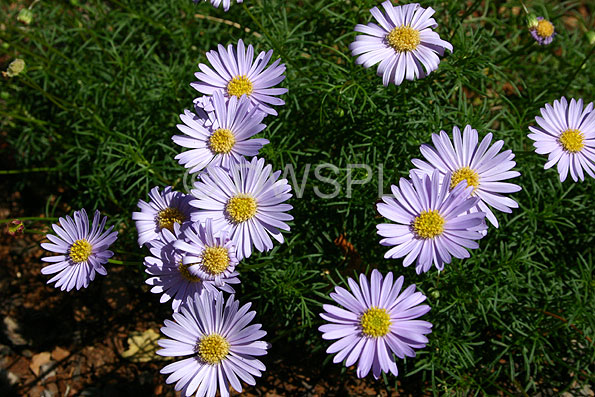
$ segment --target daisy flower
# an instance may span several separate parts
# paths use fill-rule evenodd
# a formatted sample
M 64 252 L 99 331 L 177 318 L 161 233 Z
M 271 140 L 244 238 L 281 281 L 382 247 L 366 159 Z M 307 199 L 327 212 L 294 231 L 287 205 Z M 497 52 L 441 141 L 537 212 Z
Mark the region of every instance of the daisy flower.
M 279 229 L 289 231 L 290 227 L 285 222 L 294 218 L 285 212 L 291 210 L 292 206 L 284 203 L 292 196 L 290 192 L 291 188 L 286 179 L 278 179 L 282 171 L 271 172 L 272 165 L 265 165 L 264 159 L 254 158 L 249 162 L 242 158 L 238 164 L 231 164 L 229 171 L 219 167 L 209 167 L 207 171 L 195 185 L 192 193 L 196 199 L 191 201 L 191 205 L 201 210 L 196 213 L 196 221 L 204 222 L 208 217 L 212 219 L 214 230 L 226 231 L 236 248 L 236 254 L 238 261 L 251 255 L 253 246 L 260 252 L 271 250 L 273 245 L 270 235 L 281 244 L 284 240 Z
M 172 300 L 172 308 L 176 313 L 187 297 L 206 290 L 216 293 L 217 289 L 212 281 L 206 280 L 197 275 L 194 271 L 192 263 L 184 264 L 182 253 L 175 248 L 175 243 L 183 238 L 180 225 L 175 224 L 173 233 L 166 229 L 161 230 L 162 236 L 158 239 L 151 241 L 150 246 L 151 255 L 144 258 L 145 272 L 152 276 L 147 279 L 146 283 L 152 287 L 150 292 L 162 295 L 160 299 L 161 304 Z M 230 293 L 235 292 L 230 284 L 239 284 L 237 273 L 229 272 L 228 274 L 221 276 L 219 288 Z
M 417 257 L 416 273 L 428 272 L 433 263 L 439 271 L 443 270 L 445 263 L 450 263 L 451 255 L 460 259 L 470 257 L 469 252 L 464 248 L 473 249 L 480 247 L 475 240 L 481 239 L 486 228 L 484 212 L 476 212 L 466 213 L 480 201 L 478 197 L 470 197 L 471 189 L 467 189 L 467 183 L 463 181 L 450 191 L 451 177 L 448 172 L 441 183 L 440 171 L 436 170 L 431 176 L 418 177 L 415 173 L 411 174 L 411 182 L 404 178 L 400 179 L 399 187 L 391 185 L 392 196 L 384 196 L 381 203 L 376 204 L 379 214 L 398 224 L 377 224 L 378 234 L 385 238 L 380 241 L 381 246 L 395 246 L 385 253 L 384 258 L 400 258 L 405 256 L 403 264 L 407 268 Z
M 255 156 L 262 147 L 270 141 L 263 139 L 249 139 L 254 135 L 262 131 L 266 126 L 261 123 L 265 115 L 256 107 L 251 107 L 250 102 L 246 94 L 239 98 L 233 96 L 226 102 L 221 92 L 217 91 L 212 98 L 214 111 L 209 114 L 210 122 L 208 123 L 193 113 L 187 110 L 180 117 L 183 123 L 176 126 L 184 135 L 176 135 L 171 138 L 178 145 L 192 149 L 179 154 L 175 158 L 192 173 L 198 172 L 211 163 L 228 169 L 230 162 L 238 162 L 242 156 Z
M 187 397 L 195 393 L 196 397 L 214 397 L 218 389 L 222 397 L 229 397 L 229 385 L 238 392 L 242 391 L 241 380 L 250 385 L 255 385 L 255 376 L 260 377 L 265 369 L 264 363 L 253 357 L 266 355 L 269 343 L 259 340 L 267 334 L 261 328 L 261 324 L 248 325 L 256 313 L 249 310 L 251 303 L 241 306 L 232 294 L 226 301 L 221 293 L 209 293 L 205 292 L 188 298 L 186 304 L 182 306 L 180 312 L 172 314 L 174 321 L 165 320 L 165 326 L 161 328 L 161 332 L 171 339 L 162 339 L 157 342 L 163 348 L 156 353 L 163 356 L 190 356 L 166 366 L 161 370 L 161 374 L 170 374 L 165 383 L 170 384 L 176 382 L 175 389 Z
M 211 119 L 209 115 L 214 112 L 213 97 L 206 95 L 198 97 L 193 100 L 193 104 L 196 112 L 198 116 L 197 121 L 203 124 L 207 124 L 208 125 L 212 123 Z
M 275 96 L 287 93 L 287 88 L 272 88 L 285 79 L 285 64 L 280 64 L 280 59 L 276 60 L 272 65 L 265 69 L 274 51 L 262 52 L 254 59 L 254 49 L 251 44 L 246 48 L 241 38 L 236 48 L 232 45 L 228 46 L 227 51 L 222 45 L 218 45 L 218 51 L 213 50 L 206 53 L 207 58 L 215 70 L 202 63 L 198 65 L 201 71 L 194 74 L 199 81 L 191 83 L 192 87 L 206 95 L 212 95 L 218 91 L 223 93 L 226 98 L 247 95 L 252 105 L 260 107 L 261 111 L 271 115 L 277 115 L 276 111 L 268 105 L 282 105 L 286 102 Z
M 555 100 L 553 105 L 547 104 L 540 110 L 542 117 L 536 117 L 537 127 L 530 126 L 529 129 L 532 133 L 527 136 L 535 141 L 536 153 L 541 154 L 549 154 L 548 161 L 543 168 L 548 169 L 557 163 L 557 167 L 560 177 L 560 181 L 564 181 L 567 177 L 569 171 L 573 181 L 584 180 L 584 172 L 595 178 L 595 113 L 592 102 L 583 108 L 583 99 L 576 100 L 572 98 L 569 104 L 564 96 L 559 100 Z
M 424 348 L 428 340 L 425 335 L 431 332 L 432 323 L 415 319 L 430 311 L 429 305 L 420 305 L 427 297 L 420 292 L 415 292 L 416 286 L 411 285 L 401 292 L 404 280 L 402 275 L 394 283 L 392 271 L 388 273 L 384 279 L 380 272 L 374 268 L 369 283 L 365 275 L 360 274 L 359 285 L 349 277 L 348 282 L 351 292 L 341 287 L 335 287 L 335 293 L 331 293 L 330 297 L 344 308 L 326 304 L 322 306 L 325 311 L 320 317 L 331 323 L 319 326 L 323 339 L 330 340 L 339 339 L 326 350 L 330 354 L 337 353 L 333 360 L 334 364 L 345 360 L 345 366 L 349 367 L 357 362 L 357 376 L 363 378 L 372 370 L 373 375 L 377 380 L 383 372 L 398 375 L 398 371 L 393 354 L 400 358 L 416 356 L 414 349 Z
M 207 219 L 204 224 L 196 222 L 184 231 L 184 240 L 179 240 L 174 243 L 174 247 L 183 254 L 182 264 L 189 267 L 190 272 L 203 280 L 211 281 L 218 286 L 223 286 L 227 278 L 234 277 L 238 275 L 234 270 L 238 262 L 235 253 L 236 249 L 232 241 L 228 239 L 226 231 L 223 231 L 217 238 L 213 231 L 211 219 Z
M 202 0 L 205 1 L 210 1 L 211 4 L 216 8 L 218 8 L 221 3 L 223 4 L 223 8 L 226 12 L 228 11 L 231 4 L 232 0 Z M 243 2 L 243 0 L 236 0 L 238 4 Z M 194 0 L 195 3 L 197 3 L 201 0 Z
M 534 18 L 534 15 L 529 21 L 529 29 L 530 33 L 535 40 L 540 45 L 546 45 L 552 42 L 555 35 L 555 30 L 554 26 L 550 21 L 545 19 L 541 17 Z
M 441 39 L 432 29 L 437 27 L 436 21 L 431 17 L 435 12 L 431 7 L 424 8 L 415 3 L 401 6 L 394 6 L 387 0 L 381 4 L 385 11 L 384 15 L 376 6 L 369 11 L 379 24 L 371 23 L 365 25 L 357 24 L 354 30 L 364 34 L 356 36 L 355 40 L 349 47 L 353 56 L 359 56 L 355 62 L 368 68 L 380 62 L 376 73 L 382 77 L 385 86 L 392 82 L 396 85 L 400 85 L 404 79 L 411 80 L 424 77 L 438 68 L 440 60 L 438 55 L 442 56 L 445 48 L 452 52 L 453 48 L 451 44 Z
M 419 168 L 411 170 L 419 175 L 431 175 L 437 168 L 442 177 L 451 172 L 452 178 L 449 186 L 452 190 L 461 180 L 466 180 L 468 186 L 473 187 L 471 195 L 479 198 L 478 205 L 470 210 L 486 212 L 486 218 L 497 228 L 499 223 L 489 206 L 503 212 L 512 213 L 511 208 L 518 208 L 518 203 L 502 194 L 516 192 L 521 190 L 520 186 L 502 181 L 520 176 L 519 172 L 510 170 L 517 164 L 513 161 L 514 155 L 510 149 L 499 153 L 504 144 L 502 140 L 496 141 L 490 146 L 492 139 L 492 134 L 488 133 L 478 145 L 478 132 L 469 125 L 464 128 L 462 136 L 458 126 L 453 127 L 453 135 L 454 147 L 445 131 L 440 131 L 440 135 L 432 133 L 432 140 L 435 147 L 423 144 L 419 149 L 427 161 L 412 159 L 413 164 Z
M 166 229 L 173 233 L 174 224 L 178 224 L 182 225 L 191 220 L 191 216 L 193 209 L 189 204 L 191 197 L 180 192 L 173 191 L 171 186 L 167 186 L 161 194 L 158 187 L 154 187 L 149 194 L 150 200 L 148 203 L 139 199 L 138 206 L 141 211 L 132 213 L 132 219 L 136 222 L 136 226 L 138 233 L 138 244 L 141 246 L 160 237 L 160 231 Z
M 107 217 L 100 218 L 100 212 L 96 210 L 91 226 L 85 208 L 79 211 L 75 211 L 72 218 L 68 216 L 59 219 L 59 225 L 53 223 L 52 227 L 57 236 L 50 234 L 46 236 L 50 243 L 41 243 L 42 248 L 60 255 L 41 258 L 42 261 L 53 263 L 41 269 L 41 273 L 45 275 L 57 273 L 48 283 L 56 282 L 55 287 L 63 290 L 69 291 L 76 287 L 76 289 L 85 288 L 94 280 L 96 272 L 102 275 L 108 274 L 104 266 L 114 254 L 107 248 L 117 240 L 117 232 L 112 232 L 113 226 L 104 232 Z

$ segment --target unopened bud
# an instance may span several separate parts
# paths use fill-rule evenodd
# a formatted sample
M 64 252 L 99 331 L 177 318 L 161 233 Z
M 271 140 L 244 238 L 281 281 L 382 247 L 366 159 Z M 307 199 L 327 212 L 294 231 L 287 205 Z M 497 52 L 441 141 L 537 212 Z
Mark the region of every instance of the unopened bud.
M 33 16 L 33 12 L 30 10 L 26 8 L 20 10 L 17 16 L 17 20 L 27 25 L 28 25 L 32 22 Z
M 6 72 L 2 72 L 3 76 L 6 77 L 14 77 L 21 73 L 24 69 L 25 67 L 25 63 L 23 59 L 18 58 L 14 60 L 9 64 L 9 65 Z
M 430 296 L 434 299 L 438 299 L 440 297 L 440 293 L 439 290 L 435 289 L 431 289 L 430 292 Z
M 586 34 L 587 39 L 590 45 L 595 45 L 595 31 L 588 31 Z
M 15 219 L 8 224 L 8 233 L 12 236 L 14 236 L 23 234 L 25 227 L 21 220 Z
M 537 28 L 538 24 L 538 21 L 537 16 L 533 14 L 529 14 L 526 18 L 527 21 L 527 25 L 529 29 L 533 29 Z

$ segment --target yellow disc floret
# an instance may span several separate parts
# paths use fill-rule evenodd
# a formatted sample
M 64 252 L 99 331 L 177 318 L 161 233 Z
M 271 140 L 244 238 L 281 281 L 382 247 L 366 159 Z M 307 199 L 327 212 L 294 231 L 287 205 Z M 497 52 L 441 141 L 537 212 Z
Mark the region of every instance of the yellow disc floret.
M 584 146 L 584 137 L 580 130 L 574 129 L 568 129 L 562 133 L 559 137 L 559 141 L 562 146 L 565 150 L 569 152 L 574 153 L 578 152 L 582 150 Z
M 430 210 L 428 211 L 422 211 L 419 216 L 416 217 L 413 223 L 413 228 L 416 234 L 420 237 L 426 239 L 433 238 L 441 234 L 444 229 L 445 219 L 441 216 L 437 210 Z
M 420 32 L 412 27 L 403 25 L 403 26 L 396 27 L 385 37 L 388 43 L 395 51 L 400 52 L 406 52 L 411 51 L 416 49 L 420 43 Z
M 218 364 L 228 355 L 230 345 L 228 341 L 222 336 L 218 334 L 211 334 L 201 339 L 197 345 L 196 351 L 197 351 L 199 357 L 207 364 L 214 365 Z
M 210 136 L 209 141 L 209 146 L 213 152 L 220 154 L 226 154 L 230 152 L 234 145 L 236 141 L 234 134 L 228 129 L 223 129 L 221 128 L 214 131 L 214 133 Z
M 229 95 L 239 97 L 243 95 L 250 95 L 253 91 L 253 85 L 246 75 L 238 75 L 233 78 L 227 85 L 227 92 Z
M 202 254 L 202 265 L 210 274 L 215 275 L 221 274 L 229 265 L 230 261 L 228 251 L 226 248 L 218 246 L 213 247 L 206 247 Z
M 71 246 L 69 250 L 69 255 L 72 261 L 76 263 L 80 263 L 86 261 L 92 253 L 92 247 L 90 243 L 85 239 L 81 239 L 74 242 Z
M 231 197 L 228 201 L 225 208 L 226 213 L 230 217 L 232 221 L 236 223 L 240 223 L 248 220 L 252 218 L 256 213 L 257 209 L 257 205 L 256 200 L 252 197 L 248 195 L 244 194 L 238 194 L 238 195 Z
M 536 28 L 536 32 L 539 36 L 543 38 L 547 38 L 553 35 L 554 31 L 554 27 L 552 23 L 548 20 L 542 19 L 543 20 L 539 20 Z
M 362 332 L 367 336 L 372 337 L 380 337 L 384 336 L 388 334 L 391 323 L 389 314 L 384 308 L 372 307 L 364 312 L 360 320 L 360 324 L 362 328 Z
M 475 171 L 469 167 L 465 166 L 465 167 L 460 168 L 453 173 L 451 178 L 450 187 L 451 190 L 455 188 L 461 181 L 466 180 L 468 186 L 472 186 L 474 191 L 479 185 L 479 174 Z
M 193 283 L 196 282 L 200 282 L 202 281 L 199 277 L 194 275 L 189 271 L 189 267 L 195 265 L 193 264 L 189 264 L 183 265 L 185 264 L 180 263 L 178 267 L 178 269 L 182 277 L 186 280 Z
M 177 208 L 169 207 L 165 209 L 158 212 L 156 219 L 158 226 L 162 229 L 164 228 L 168 230 L 173 233 L 174 231 L 174 223 L 182 224 L 186 220 L 186 216 Z

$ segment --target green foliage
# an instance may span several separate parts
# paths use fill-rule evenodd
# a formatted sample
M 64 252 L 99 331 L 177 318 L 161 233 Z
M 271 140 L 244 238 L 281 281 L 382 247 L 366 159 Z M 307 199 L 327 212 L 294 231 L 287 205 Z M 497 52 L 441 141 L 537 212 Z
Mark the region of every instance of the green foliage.
M 424 318 L 434 324 L 429 344 L 416 358 L 398 362 L 402 386 L 417 380 L 437 394 L 530 394 L 550 388 L 566 391 L 575 379 L 581 384 L 593 383 L 595 355 L 592 340 L 595 334 L 594 266 L 595 214 L 593 180 L 560 183 L 555 169 L 543 170 L 546 157 L 535 154 L 526 133 L 542 105 L 564 96 L 593 100 L 594 85 L 593 50 L 581 27 L 594 26 L 593 8 L 588 19 L 579 14 L 576 1 L 537 3 L 531 11 L 552 18 L 558 34 L 550 46 L 536 46 L 525 27 L 525 15 L 515 2 L 422 1 L 422 6 L 433 6 L 440 36 L 453 44 L 455 50 L 441 61 L 440 68 L 425 79 L 385 88 L 374 70 L 356 65 L 347 48 L 354 37 L 353 26 L 370 21 L 369 10 L 378 0 L 245 0 L 244 5 L 233 5 L 228 13 L 188 0 L 164 0 L 139 3 L 129 0 L 64 2 L 55 0 L 36 3 L 30 25 L 17 23 L 18 9 L 3 11 L 1 35 L 3 71 L 14 58 L 22 58 L 28 67 L 22 74 L 5 80 L 0 88 L 0 130 L 7 132 L 8 148 L 0 149 L 1 156 L 12 161 L 13 169 L 43 169 L 15 180 L 15 189 L 43 188 L 44 198 L 57 197 L 71 208 L 101 209 L 121 229 L 118 250 L 139 252 L 130 215 L 152 187 L 170 185 L 183 190 L 185 170 L 172 159 L 181 149 L 171 141 L 179 115 L 199 94 L 189 86 L 199 62 L 207 63 L 205 51 L 242 39 L 260 51 L 272 48 L 287 66 L 285 107 L 278 107 L 279 116 L 266 118 L 267 128 L 261 135 L 272 141 L 260 153 L 277 169 L 294 166 L 298 188 L 310 163 L 302 198 L 292 198 L 294 222 L 286 243 L 265 254 L 256 254 L 239 266 L 243 282 L 238 295 L 242 301 L 253 301 L 274 345 L 282 351 L 315 350 L 315 360 L 322 362 L 328 343 L 319 339 L 319 313 L 335 283 L 373 268 L 397 273 L 426 293 L 433 310 Z M 429 141 L 432 133 L 470 124 L 484 135 L 488 130 L 515 152 L 522 190 L 513 196 L 521 206 L 510 215 L 498 214 L 500 229 L 491 228 L 469 260 L 455 260 L 443 271 L 416 275 L 413 267 L 403 268 L 400 260 L 384 260 L 375 225 L 383 221 L 374 210 L 378 193 L 408 174 L 412 158 L 419 157 L 419 145 Z M 329 194 L 334 187 L 313 178 L 315 167 L 326 162 L 339 168 L 321 170 L 321 175 L 336 176 L 342 191 L 332 199 L 318 198 L 314 188 Z M 348 164 L 370 164 L 371 170 L 352 170 L 355 179 L 372 179 L 347 195 Z M 355 248 L 347 252 L 333 242 L 341 235 Z M 578 28 L 568 29 L 563 17 L 572 18 Z M 388 387 L 396 386 L 395 378 L 386 379 Z M 379 163 L 384 173 L 379 187 Z

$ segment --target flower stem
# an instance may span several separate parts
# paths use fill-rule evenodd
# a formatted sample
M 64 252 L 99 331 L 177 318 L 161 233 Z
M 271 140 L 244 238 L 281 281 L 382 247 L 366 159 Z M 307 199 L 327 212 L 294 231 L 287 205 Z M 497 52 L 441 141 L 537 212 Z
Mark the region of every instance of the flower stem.
M 513 52 L 512 52 L 493 63 L 496 65 L 500 64 L 509 59 L 520 54 L 526 53 L 526 50 L 532 46 L 534 42 L 529 42 L 519 49 Z
M 567 80 L 567 84 L 566 85 L 562 91 L 565 92 L 567 91 L 570 85 L 578 74 L 582 68 L 587 62 L 595 50 L 595 46 L 594 44 L 591 48 L 591 49 L 582 62 L 575 71 L 573 75 Z
M 528 14 L 529 14 L 529 12 L 526 6 L 522 0 L 520 0 L 520 2 L 525 13 Z
M 47 233 L 47 231 L 36 230 L 26 229 L 25 228 L 24 233 L 37 234 L 41 234 L 46 235 Z
M 247 14 L 258 27 L 259 31 L 263 33 L 271 44 L 275 52 L 276 52 L 280 55 L 284 62 L 291 66 L 292 63 L 289 57 L 277 44 L 277 43 L 271 36 L 260 22 L 251 12 L 247 6 L 246 3 L 242 3 L 242 5 Z M 295 67 L 294 69 L 296 70 L 298 74 L 302 74 L 299 68 Z
M 57 168 L 53 167 L 40 167 L 36 168 L 21 169 L 15 170 L 0 170 L 0 175 L 13 174 L 17 174 L 35 172 L 50 172 L 57 171 Z
M 146 256 L 142 254 L 137 252 L 131 252 L 120 250 L 113 249 L 115 250 L 112 250 L 116 253 L 124 255 L 128 255 L 133 256 L 144 258 Z
M 108 259 L 108 262 L 112 264 L 128 266 L 138 266 L 142 263 L 139 262 L 131 261 L 123 261 L 112 259 Z
M 23 221 L 46 221 L 55 222 L 59 220 L 59 218 L 53 217 L 12 217 L 14 218 L 6 219 L 0 219 L 0 224 L 7 223 L 9 223 L 16 219 Z

